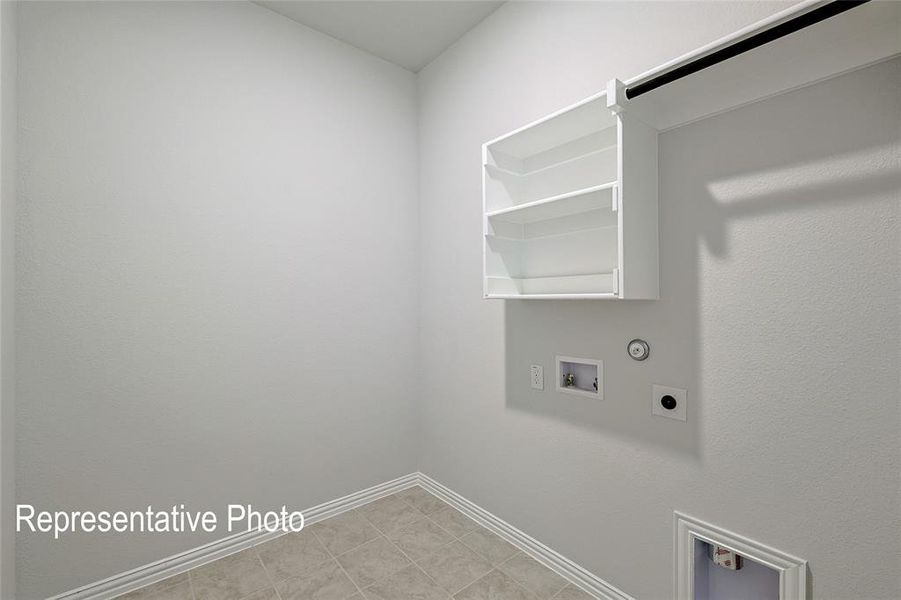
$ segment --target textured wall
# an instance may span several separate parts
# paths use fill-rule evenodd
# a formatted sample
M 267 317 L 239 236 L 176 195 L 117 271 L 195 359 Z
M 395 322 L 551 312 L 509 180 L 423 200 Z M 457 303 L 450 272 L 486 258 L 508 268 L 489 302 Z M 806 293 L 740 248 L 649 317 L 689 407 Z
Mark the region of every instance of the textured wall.
M 16 190 L 17 96 L 16 76 L 17 62 L 17 3 L 3 1 L 0 5 L 0 76 L 2 83 L 0 90 L 0 598 L 13 598 L 15 589 L 14 524 L 15 484 L 14 445 L 15 435 L 14 421 L 15 415 L 15 353 L 14 344 L 15 266 L 14 255 Z
M 901 101 L 898 61 L 882 64 L 665 133 L 660 138 L 660 300 L 656 302 L 485 301 L 481 299 L 480 143 L 599 90 L 610 76 L 625 78 L 764 16 L 778 7 L 756 3 L 507 3 L 420 74 L 423 412 L 423 471 L 558 550 L 637 598 L 668 599 L 672 589 L 672 512 L 676 508 L 810 560 L 815 598 L 900 598 L 899 391 L 899 216 Z M 552 373 L 555 353 L 605 359 L 606 399 L 597 401 L 528 389 L 529 364 L 539 363 Z M 687 424 L 650 416 L 651 383 L 688 388 L 689 418 Z M 649 340 L 653 353 L 645 364 L 628 360 L 624 345 L 635 336 Z
M 246 501 L 261 507 L 291 503 L 301 509 L 416 470 L 412 441 L 416 317 L 417 237 L 415 81 L 412 74 L 248 3 L 23 3 L 20 16 L 21 193 L 18 224 L 18 498 L 50 509 L 166 507 L 182 501 L 195 510 Z M 222 537 L 214 535 L 71 536 L 53 544 L 44 536 L 19 536 L 20 599 L 36 598 L 70 589 Z

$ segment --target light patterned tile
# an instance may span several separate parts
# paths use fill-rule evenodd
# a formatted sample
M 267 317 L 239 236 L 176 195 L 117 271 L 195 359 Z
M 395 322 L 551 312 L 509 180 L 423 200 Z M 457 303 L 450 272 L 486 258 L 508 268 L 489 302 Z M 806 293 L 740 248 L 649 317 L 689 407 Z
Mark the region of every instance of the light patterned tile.
M 449 506 L 447 506 L 429 515 L 429 518 L 457 538 L 461 537 L 470 532 L 480 527 L 477 523 L 457 510 Z
M 240 600 L 259 590 L 272 586 L 260 560 L 252 548 L 223 558 L 195 569 L 189 572 L 196 600 Z
M 393 574 L 409 564 L 409 560 L 392 544 L 385 537 L 381 537 L 369 542 L 338 557 L 338 561 L 353 581 L 362 588 L 382 580 Z
M 313 525 L 309 528 L 333 555 L 339 555 L 378 537 L 379 533 L 369 521 L 356 511 L 349 511 Z
M 567 585 L 567 581 L 554 572 L 520 551 L 498 567 L 498 568 L 530 591 L 534 593 L 542 600 L 550 599 Z
M 240 600 L 280 600 L 278 595 L 274 588 L 268 588 L 254 593 Z
M 414 565 L 410 565 L 386 579 L 364 590 L 364 594 L 368 600 L 449 600 L 449 595 Z
M 438 511 L 448 506 L 447 504 L 435 496 L 419 486 L 415 486 L 401 491 L 395 495 L 424 513 L 428 515 Z
M 290 578 L 277 585 L 281 600 L 344 600 L 357 593 L 357 588 L 345 574 L 336 562 L 333 560 L 324 564 L 305 576 Z
M 460 541 L 472 549 L 495 566 L 505 561 L 514 555 L 518 550 L 510 544 L 486 529 L 480 528 L 460 538 Z
M 536 596 L 523 588 L 508 576 L 497 570 L 494 570 L 463 590 L 454 595 L 454 600 L 537 600 Z
M 447 591 L 453 593 L 461 590 L 492 570 L 492 565 L 458 541 L 440 548 L 417 563 L 421 569 Z
M 383 533 L 389 533 L 424 518 L 424 514 L 396 496 L 388 496 L 363 506 L 359 510 L 361 514 Z
M 553 597 L 553 600 L 595 600 L 594 596 L 587 593 L 575 586 L 571 584 L 564 588 L 560 593 Z
M 454 540 L 452 536 L 429 519 L 422 519 L 396 531 L 388 535 L 389 539 L 403 551 L 411 560 L 416 561 Z
M 183 573 L 118 597 L 118 600 L 193 600 L 193 598 L 187 573 Z
M 255 547 L 262 561 L 273 581 L 277 583 L 290 577 L 304 575 L 312 571 L 331 558 L 325 548 L 315 535 L 308 531 L 303 531 L 299 533 L 289 533 Z

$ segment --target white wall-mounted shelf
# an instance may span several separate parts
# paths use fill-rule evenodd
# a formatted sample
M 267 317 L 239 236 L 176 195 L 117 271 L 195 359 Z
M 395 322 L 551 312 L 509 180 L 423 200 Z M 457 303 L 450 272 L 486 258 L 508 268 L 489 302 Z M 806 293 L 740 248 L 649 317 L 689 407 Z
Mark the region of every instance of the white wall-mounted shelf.
M 501 299 L 657 299 L 657 131 L 640 121 L 612 111 L 606 103 L 606 91 L 483 145 L 484 257 L 484 297 Z

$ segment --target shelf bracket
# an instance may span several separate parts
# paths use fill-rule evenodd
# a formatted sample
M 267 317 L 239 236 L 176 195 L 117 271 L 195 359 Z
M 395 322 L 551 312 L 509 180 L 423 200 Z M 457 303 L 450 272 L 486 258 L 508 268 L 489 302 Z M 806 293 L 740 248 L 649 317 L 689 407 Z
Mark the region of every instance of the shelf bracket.
M 607 106 L 613 113 L 618 114 L 623 111 L 627 101 L 625 84 L 621 81 L 617 79 L 612 79 L 607 83 L 606 96 L 606 102 Z

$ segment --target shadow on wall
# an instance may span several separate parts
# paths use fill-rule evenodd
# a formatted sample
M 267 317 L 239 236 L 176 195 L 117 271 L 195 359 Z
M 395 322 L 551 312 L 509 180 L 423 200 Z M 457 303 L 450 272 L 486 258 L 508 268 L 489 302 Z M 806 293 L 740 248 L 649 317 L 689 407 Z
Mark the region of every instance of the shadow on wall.
M 779 293 L 780 280 L 798 276 L 791 265 L 808 266 L 819 260 L 810 244 L 793 243 L 799 219 L 768 231 L 769 239 L 758 240 L 764 248 L 774 243 L 795 253 L 776 269 L 749 256 L 730 256 L 730 240 L 737 224 L 754 218 L 871 201 L 901 187 L 901 169 L 897 161 L 885 161 L 886 149 L 897 144 L 897 128 L 869 126 L 861 131 L 858 120 L 846 118 L 849 112 L 867 112 L 867 103 L 881 101 L 847 85 L 834 88 L 829 81 L 661 134 L 659 142 L 660 196 L 660 268 L 661 298 L 657 301 L 505 301 L 506 347 L 506 407 L 537 414 L 628 441 L 657 447 L 700 461 L 704 408 L 726 399 L 705 395 L 704 353 L 708 343 L 700 314 L 710 320 L 710 305 L 718 303 L 719 282 L 700 275 L 705 262 L 729 260 L 745 268 L 729 278 L 757 280 L 759 296 L 729 299 L 712 313 L 728 321 L 737 310 L 765 324 L 781 299 L 796 305 L 799 300 Z M 599 400 L 562 394 L 555 390 L 555 358 L 557 354 L 604 360 L 606 398 Z M 651 416 L 651 385 L 655 383 L 688 389 L 688 422 Z M 650 342 L 650 359 L 635 363 L 625 354 L 628 341 L 637 337 Z M 545 391 L 529 389 L 529 364 L 545 366 Z M 876 66 L 896 73 L 898 63 Z M 797 93 L 816 102 L 801 105 Z M 728 343 L 741 344 L 740 332 Z

